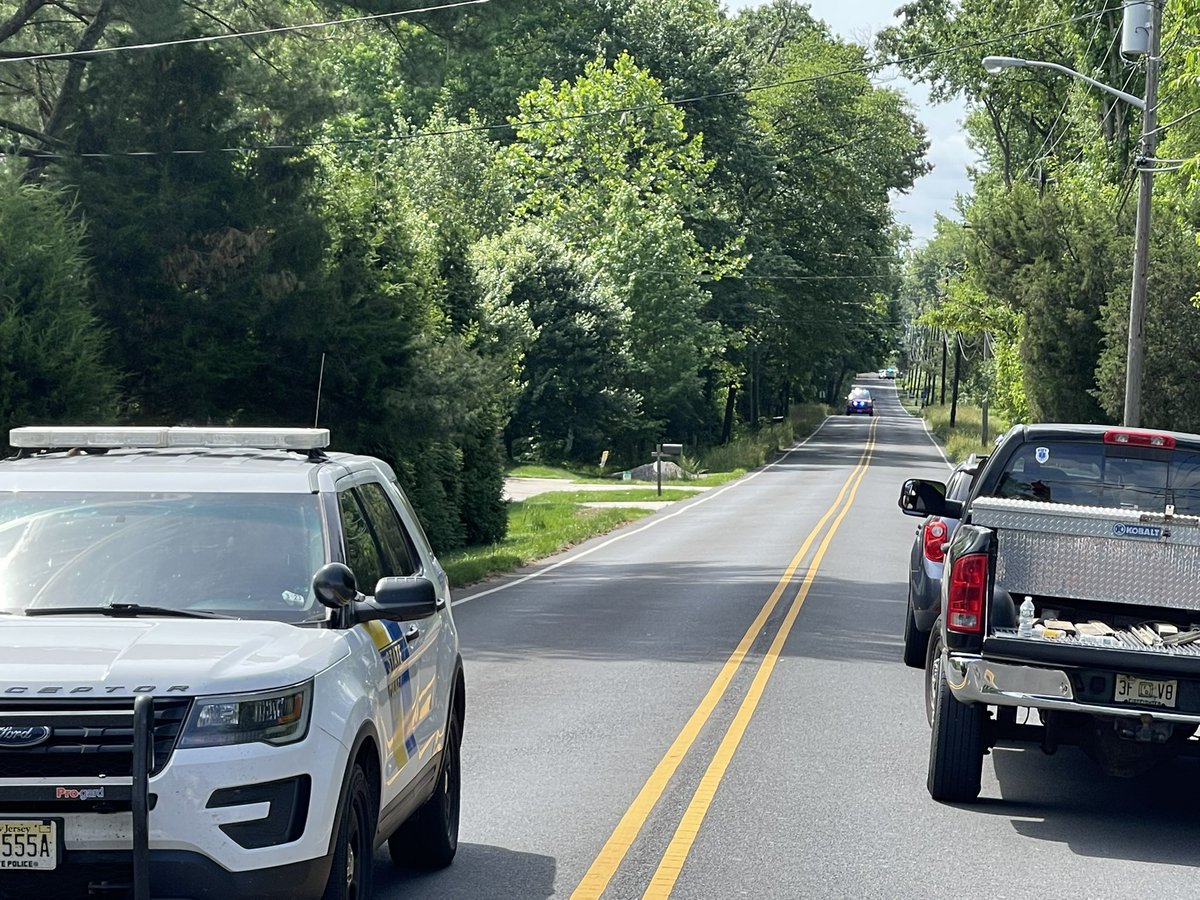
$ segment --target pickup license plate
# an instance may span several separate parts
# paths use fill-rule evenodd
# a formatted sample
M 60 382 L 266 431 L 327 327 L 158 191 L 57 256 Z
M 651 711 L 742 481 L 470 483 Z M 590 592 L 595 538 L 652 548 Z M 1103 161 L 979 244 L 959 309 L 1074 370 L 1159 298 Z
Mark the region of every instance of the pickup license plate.
M 1117 673 L 1114 694 L 1114 701 L 1120 703 L 1130 703 L 1175 708 L 1179 683 L 1175 680 L 1154 680 Z
M 55 870 L 58 862 L 58 822 L 53 820 L 0 820 L 0 870 Z

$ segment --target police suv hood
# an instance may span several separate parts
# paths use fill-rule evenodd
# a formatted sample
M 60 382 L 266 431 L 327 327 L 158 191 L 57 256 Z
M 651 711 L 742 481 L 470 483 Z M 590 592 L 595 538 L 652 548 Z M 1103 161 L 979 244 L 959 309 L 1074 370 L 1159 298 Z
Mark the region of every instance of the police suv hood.
M 263 690 L 298 683 L 328 668 L 350 652 L 340 633 L 321 627 L 300 627 L 271 621 L 132 618 L 114 619 L 97 615 L 44 617 L 0 616 L 0 699 L 22 696 L 129 696 L 135 694 L 194 696 Z

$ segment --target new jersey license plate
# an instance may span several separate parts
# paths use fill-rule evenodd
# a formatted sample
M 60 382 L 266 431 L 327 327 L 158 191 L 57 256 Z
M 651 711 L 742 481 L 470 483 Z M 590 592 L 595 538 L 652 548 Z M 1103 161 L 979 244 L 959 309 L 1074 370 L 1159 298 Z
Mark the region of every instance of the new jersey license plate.
M 0 870 L 53 870 L 58 866 L 58 822 L 43 820 L 0 820 Z
M 1177 680 L 1160 680 L 1143 678 L 1117 673 L 1115 686 L 1114 701 L 1121 703 L 1131 703 L 1173 708 L 1177 705 L 1178 684 Z

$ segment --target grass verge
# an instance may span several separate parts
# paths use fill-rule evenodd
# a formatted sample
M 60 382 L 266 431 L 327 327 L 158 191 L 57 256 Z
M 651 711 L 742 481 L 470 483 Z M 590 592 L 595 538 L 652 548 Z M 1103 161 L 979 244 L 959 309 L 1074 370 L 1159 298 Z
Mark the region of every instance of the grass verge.
M 507 477 L 522 477 L 559 479 L 571 481 L 576 481 L 581 478 L 578 474 L 564 468 L 539 465 L 527 465 L 523 464 L 514 467 L 506 472 Z
M 768 425 L 757 430 L 740 436 L 727 444 L 711 448 L 703 453 L 699 462 L 701 468 L 713 472 L 735 472 L 740 475 L 751 469 L 759 467 L 793 445 L 798 436 L 808 435 L 829 415 L 829 408 L 822 404 L 811 403 L 794 405 L 787 420 Z
M 993 412 L 989 413 L 989 431 L 986 443 L 982 431 L 982 414 L 980 408 L 960 401 L 958 405 L 955 426 L 950 425 L 950 404 L 926 406 L 923 412 L 933 433 L 943 444 L 950 459 L 958 463 L 972 453 L 990 453 L 993 439 L 1008 429 L 1010 423 Z
M 580 506 L 576 493 L 552 492 L 510 504 L 508 534 L 502 542 L 486 546 L 469 548 L 446 555 L 440 559 L 453 587 L 462 586 L 523 566 L 650 514 L 652 509 L 616 508 L 599 509 Z
M 626 490 L 601 490 L 593 491 L 585 490 L 565 492 L 555 492 L 558 497 L 578 503 L 621 502 L 665 502 L 686 499 L 694 496 L 700 492 L 678 489 L 672 489 L 667 486 L 669 482 L 664 482 L 662 496 L 658 495 L 656 488 L 637 487 Z
M 657 487 L 643 482 L 630 483 L 627 490 L 588 491 L 585 484 L 579 491 L 551 491 L 508 506 L 508 536 L 497 544 L 466 548 L 439 556 L 453 587 L 461 587 L 524 566 L 653 513 L 649 508 L 593 508 L 581 504 L 597 502 L 649 502 L 682 500 L 696 495 L 694 491 L 672 489 L 672 486 L 712 487 L 736 479 L 794 444 L 796 436 L 809 434 L 828 416 L 828 408 L 817 403 L 794 407 L 788 421 L 775 423 L 705 455 L 700 464 L 711 471 L 697 479 L 665 481 L 662 497 L 657 494 Z M 508 471 L 508 477 L 536 477 L 578 482 L 597 478 L 558 467 L 523 465 Z

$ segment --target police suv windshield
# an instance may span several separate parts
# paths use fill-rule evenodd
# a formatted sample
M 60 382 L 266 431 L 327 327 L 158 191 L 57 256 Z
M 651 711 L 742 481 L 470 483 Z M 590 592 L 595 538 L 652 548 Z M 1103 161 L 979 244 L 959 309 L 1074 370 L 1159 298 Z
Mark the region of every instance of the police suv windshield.
M 1200 515 L 1200 452 L 1073 441 L 1047 441 L 1024 444 L 1008 462 L 994 492 L 997 496 L 1077 505 L 1114 507 L 1161 512 L 1173 504 L 1176 514 Z
M 322 519 L 318 498 L 311 494 L 122 493 L 0 492 L 0 612 L 13 613 L 60 608 L 100 608 L 131 605 L 249 618 L 301 622 L 326 617 L 311 595 L 311 576 L 325 561 Z

